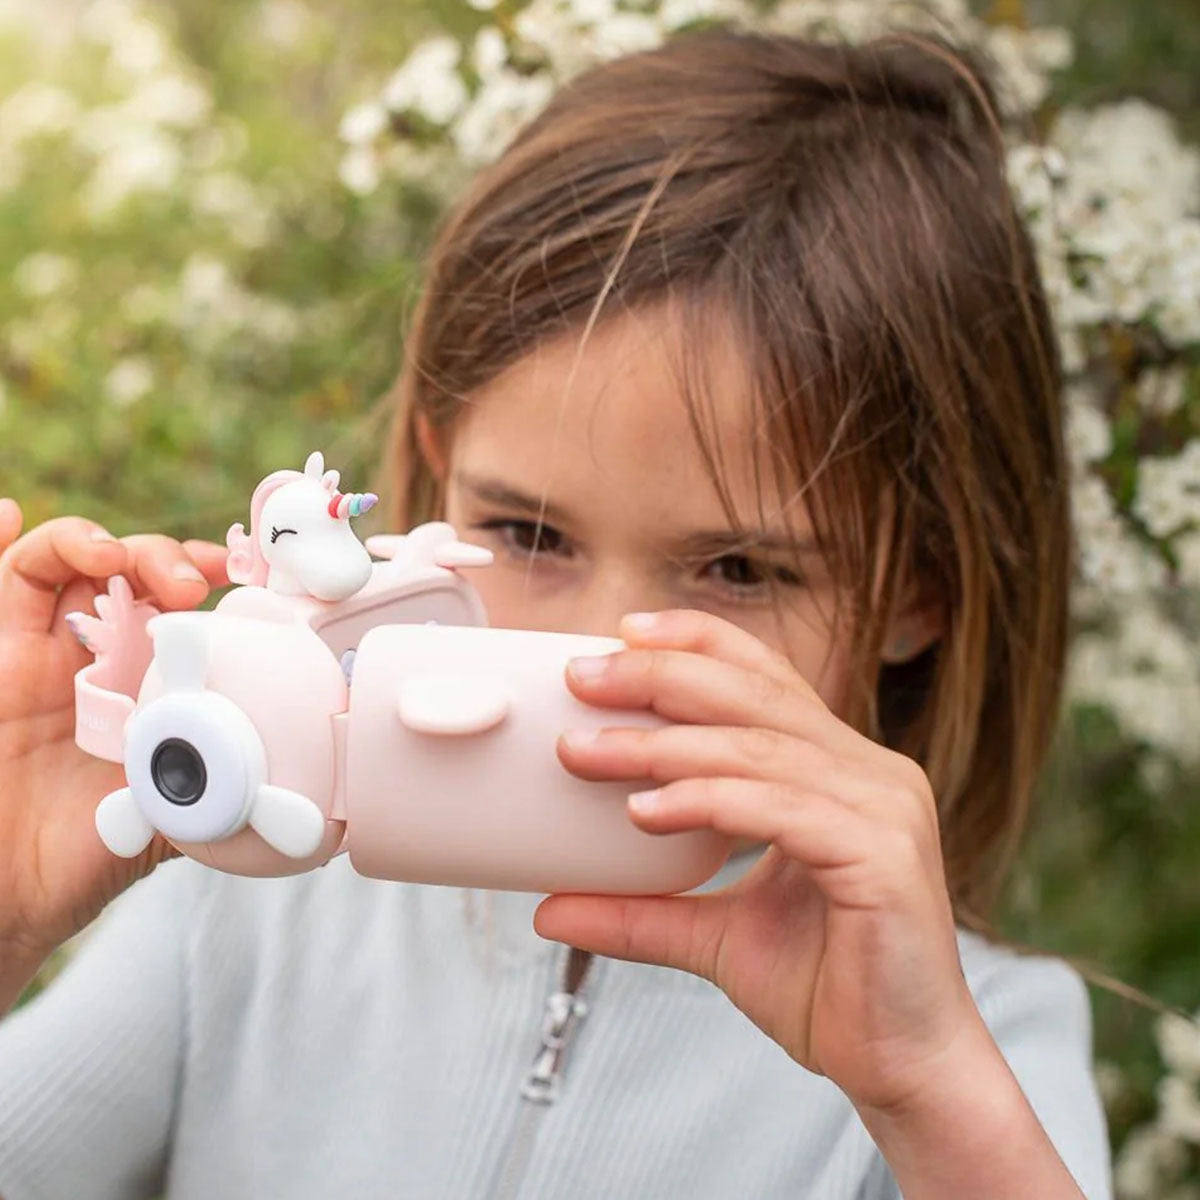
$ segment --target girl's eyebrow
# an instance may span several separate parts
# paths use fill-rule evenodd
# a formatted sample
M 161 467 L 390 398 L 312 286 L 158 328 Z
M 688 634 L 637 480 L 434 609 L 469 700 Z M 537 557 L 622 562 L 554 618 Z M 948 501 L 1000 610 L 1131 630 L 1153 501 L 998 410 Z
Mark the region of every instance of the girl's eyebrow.
M 796 554 L 813 553 L 818 549 L 815 539 L 810 536 L 799 537 L 761 532 L 740 533 L 730 529 L 693 532 L 675 540 L 674 550 L 685 555 L 728 553 L 734 550 L 757 550 Z M 532 496 L 501 480 L 456 470 L 454 477 L 461 486 L 478 500 L 536 516 L 541 515 L 545 521 L 568 525 L 573 522 L 566 510 L 551 502 Z
M 540 514 L 548 521 L 569 524 L 571 520 L 564 510 L 554 504 L 529 495 L 498 479 L 474 475 L 460 470 L 454 473 L 454 478 L 479 501 L 517 510 L 536 516 Z

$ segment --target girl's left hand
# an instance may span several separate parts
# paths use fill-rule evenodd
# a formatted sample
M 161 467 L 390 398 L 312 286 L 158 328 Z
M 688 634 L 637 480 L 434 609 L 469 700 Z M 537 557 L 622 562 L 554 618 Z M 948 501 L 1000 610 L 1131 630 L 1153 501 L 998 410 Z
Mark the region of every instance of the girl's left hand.
M 606 727 L 590 745 L 560 737 L 559 758 L 571 772 L 586 779 L 650 779 L 660 785 L 653 806 L 629 811 L 641 829 L 659 834 L 703 827 L 770 845 L 746 877 L 716 893 L 659 897 L 557 895 L 543 900 L 534 917 L 538 935 L 600 954 L 687 970 L 710 980 L 802 1066 L 830 1077 L 857 1106 L 895 1112 L 970 1066 L 986 1032 L 962 973 L 931 785 L 919 764 L 870 740 L 838 719 L 788 660 L 734 624 L 697 610 L 668 610 L 644 630 L 626 616 L 620 630 L 628 648 L 596 660 L 604 670 L 586 679 L 569 669 L 569 687 L 578 698 L 601 707 L 651 709 L 674 723 L 657 729 Z

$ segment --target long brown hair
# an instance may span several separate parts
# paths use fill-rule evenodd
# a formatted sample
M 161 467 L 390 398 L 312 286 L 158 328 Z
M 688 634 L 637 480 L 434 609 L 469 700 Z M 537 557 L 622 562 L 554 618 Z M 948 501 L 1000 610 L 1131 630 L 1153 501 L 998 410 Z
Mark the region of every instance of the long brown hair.
M 770 453 L 790 465 L 793 491 L 775 499 L 789 507 L 799 480 L 819 546 L 847 589 L 854 632 L 850 723 L 922 764 L 938 799 L 948 882 L 959 920 L 982 929 L 1023 828 L 1059 713 L 1073 551 L 1060 410 L 1060 365 L 1045 296 L 1007 184 L 995 96 L 979 63 L 937 39 L 894 36 L 854 46 L 811 43 L 789 37 L 711 30 L 678 36 L 657 49 L 609 61 L 572 79 L 494 164 L 480 172 L 439 230 L 407 339 L 382 490 L 393 529 L 440 516 L 439 484 L 417 448 L 416 415 L 449 432 L 474 391 L 543 340 L 590 329 L 607 312 L 669 304 L 683 317 L 691 373 L 703 374 L 705 336 L 714 320 L 735 331 L 752 381 L 747 393 Z M 945 636 L 919 656 L 901 664 L 880 661 L 885 618 L 904 578 L 917 578 L 946 606 Z M 695 434 L 733 520 L 715 446 L 697 401 L 689 400 Z M 874 601 L 879 529 L 885 529 L 883 594 Z

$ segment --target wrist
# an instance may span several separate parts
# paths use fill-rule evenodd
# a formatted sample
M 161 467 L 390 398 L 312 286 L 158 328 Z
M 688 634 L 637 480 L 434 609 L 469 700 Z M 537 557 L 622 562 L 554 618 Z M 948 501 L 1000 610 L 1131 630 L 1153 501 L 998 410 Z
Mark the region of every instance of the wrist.
M 1081 1193 L 1059 1157 L 987 1027 L 976 1012 L 976 1018 L 946 1052 L 905 1095 L 904 1100 L 884 1108 L 868 1105 L 856 1106 L 864 1124 L 890 1166 L 904 1195 L 910 1200 L 973 1196 L 997 1200 L 1037 1195 L 1045 1200 L 1080 1197 Z
M 24 938 L 17 936 L 0 936 L 0 1018 L 7 1014 L 16 1004 L 24 990 L 33 980 L 52 952 L 52 949 L 43 949 Z

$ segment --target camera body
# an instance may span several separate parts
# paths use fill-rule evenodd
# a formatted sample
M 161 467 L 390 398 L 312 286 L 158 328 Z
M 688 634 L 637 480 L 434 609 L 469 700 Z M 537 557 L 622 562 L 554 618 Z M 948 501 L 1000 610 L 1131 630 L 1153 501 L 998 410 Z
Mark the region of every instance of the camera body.
M 100 801 L 96 830 L 113 853 L 134 857 L 157 831 L 185 854 L 221 871 L 258 877 L 302 873 L 347 852 L 356 871 L 375 878 L 542 893 L 670 894 L 696 887 L 714 875 L 728 855 L 733 839 L 708 829 L 653 836 L 634 825 L 623 801 L 638 781 L 584 781 L 565 770 L 554 747 L 563 729 L 663 725 L 650 711 L 600 709 L 577 700 L 564 681 L 568 658 L 618 651 L 618 638 L 490 627 L 479 595 L 459 568 L 490 563 L 490 551 L 460 542 L 449 524 L 433 521 L 406 534 L 368 538 L 361 560 L 345 554 L 354 586 L 340 586 L 337 572 L 313 573 L 327 599 L 236 562 L 241 526 L 230 529 L 230 578 L 260 579 L 233 587 L 210 612 L 160 613 L 117 576 L 96 603 L 98 618 L 72 613 L 72 626 L 97 657 L 76 676 L 76 741 L 83 750 L 124 765 L 128 785 Z M 329 563 L 329 529 L 312 540 Z M 311 482 L 324 470 L 314 454 L 305 469 Z M 258 545 L 283 527 L 271 520 Z

